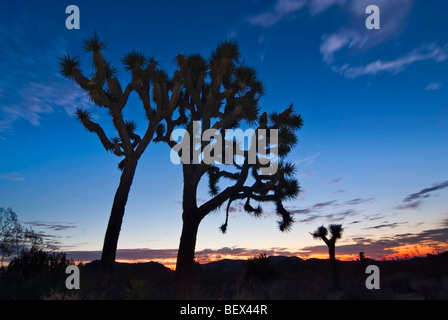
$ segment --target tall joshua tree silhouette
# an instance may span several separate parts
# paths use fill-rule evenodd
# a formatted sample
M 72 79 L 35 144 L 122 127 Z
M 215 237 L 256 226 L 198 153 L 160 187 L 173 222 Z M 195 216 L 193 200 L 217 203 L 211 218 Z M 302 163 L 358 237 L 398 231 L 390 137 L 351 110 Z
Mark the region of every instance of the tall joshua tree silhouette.
M 84 41 L 84 49 L 92 54 L 93 65 L 95 72 L 91 78 L 85 77 L 80 68 L 80 61 L 78 57 L 67 54 L 61 59 L 59 65 L 61 74 L 65 77 L 75 81 L 77 85 L 86 92 L 95 105 L 106 108 L 111 118 L 117 136 L 109 138 L 106 134 L 101 125 L 93 121 L 90 112 L 79 108 L 75 111 L 78 119 L 88 131 L 96 134 L 105 150 L 111 152 L 122 159 L 118 166 L 121 171 L 120 181 L 114 197 L 101 255 L 101 280 L 104 285 L 108 283 L 112 276 L 119 236 L 128 197 L 139 160 L 153 138 L 160 122 L 168 113 L 173 112 L 176 106 L 176 94 L 172 94 L 174 99 L 163 102 L 157 97 L 161 95 L 161 86 L 167 91 L 180 93 L 180 85 L 173 82 L 167 83 L 167 78 L 164 72 L 158 69 L 156 61 L 148 58 L 139 52 L 133 51 L 127 54 L 122 60 L 126 71 L 130 72 L 131 80 L 123 91 L 122 87 L 116 76 L 117 72 L 104 57 L 102 52 L 106 47 L 106 42 L 100 41 L 96 33 Z M 127 103 L 130 95 L 133 90 L 137 93 L 143 105 L 148 122 L 143 137 L 136 133 L 136 122 L 124 119 L 123 110 Z M 155 106 L 152 105 L 150 86 Z
M 252 207 L 251 201 L 273 203 L 280 217 L 279 226 L 281 231 L 289 230 L 293 222 L 291 215 L 283 206 L 283 201 L 295 198 L 300 190 L 299 183 L 294 177 L 295 170 L 293 165 L 282 160 L 297 142 L 295 131 L 303 126 L 302 117 L 295 113 L 292 105 L 281 113 L 274 112 L 269 115 L 265 112 L 260 116 L 259 98 L 264 94 L 263 85 L 256 75 L 256 71 L 240 62 L 240 52 L 237 42 L 228 41 L 220 43 L 207 60 L 200 55 L 178 55 L 176 59 L 179 70 L 175 73 L 182 85 L 182 92 L 179 97 L 179 110 L 171 117 L 166 117 L 166 126 L 160 125 L 155 141 L 165 141 L 176 151 L 182 160 L 183 178 L 183 224 L 177 259 L 176 270 L 177 298 L 188 298 L 191 289 L 195 249 L 199 224 L 209 213 L 218 209 L 227 201 L 226 218 L 225 223 L 220 227 L 222 232 L 227 231 L 229 210 L 233 201 L 245 200 L 244 210 L 256 216 L 262 215 L 262 206 Z M 230 141 L 222 138 L 228 130 L 242 127 L 242 122 L 255 128 L 256 138 L 252 142 L 250 149 L 243 146 L 234 139 Z M 170 133 L 177 124 L 187 129 L 181 142 L 193 147 L 192 151 L 184 149 L 176 149 L 179 145 L 171 139 Z M 198 204 L 197 193 L 199 183 L 206 174 L 209 178 L 209 187 L 211 198 L 202 204 Z M 210 129 L 215 133 L 211 139 L 202 139 L 199 144 L 195 138 Z M 198 154 L 207 150 L 215 161 L 198 161 Z M 259 159 L 275 153 L 279 154 L 277 158 L 267 164 Z M 270 174 L 261 171 L 269 166 L 277 168 Z M 220 190 L 220 182 L 223 178 L 227 180 L 226 189 Z M 250 161 L 256 145 L 257 161 Z M 278 134 L 278 142 L 271 135 L 271 130 Z M 240 161 L 235 161 L 231 164 L 223 159 L 236 160 L 237 156 Z M 201 121 L 201 128 L 195 127 L 195 121 Z
M 329 228 L 331 236 L 329 239 L 327 238 L 328 232 L 327 228 L 321 225 L 316 231 L 310 234 L 316 239 L 322 239 L 328 247 L 329 252 L 329 256 L 333 274 L 333 280 L 335 288 L 339 290 L 340 288 L 340 284 L 337 270 L 335 253 L 336 241 L 342 237 L 343 230 L 342 225 L 336 224 L 330 224 Z

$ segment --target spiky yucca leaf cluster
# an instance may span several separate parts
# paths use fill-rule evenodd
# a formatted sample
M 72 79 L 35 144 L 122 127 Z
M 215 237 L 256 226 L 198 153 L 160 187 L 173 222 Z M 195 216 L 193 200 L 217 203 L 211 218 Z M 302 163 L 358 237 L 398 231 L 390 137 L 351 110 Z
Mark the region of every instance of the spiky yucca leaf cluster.
M 66 78 L 71 79 L 73 79 L 75 74 L 80 67 L 80 62 L 79 57 L 75 56 L 70 56 L 69 54 L 65 54 L 62 58 L 58 58 L 59 62 L 59 70 L 61 74 L 62 75 Z
M 91 115 L 88 111 L 79 109 L 75 112 L 77 117 L 87 130 L 97 134 L 105 149 L 112 152 L 118 156 L 127 158 L 132 157 L 139 158 L 151 140 L 151 135 L 161 117 L 157 118 L 155 114 L 163 108 L 158 103 L 166 103 L 164 95 L 165 91 L 159 87 L 166 87 L 169 78 L 163 76 L 161 71 L 156 70 L 157 64 L 154 59 L 148 58 L 136 51 L 132 51 L 123 57 L 122 61 L 126 70 L 131 72 L 132 80 L 124 90 L 117 78 L 117 71 L 104 57 L 102 53 L 107 47 L 106 41 L 101 41 L 95 31 L 94 35 L 84 40 L 83 46 L 84 50 L 92 54 L 92 65 L 95 71 L 91 77 L 84 76 L 80 68 L 80 61 L 78 57 L 67 54 L 58 60 L 60 72 L 63 76 L 76 82 L 88 95 L 93 102 L 98 106 L 107 108 L 118 136 L 109 140 L 100 125 L 92 121 Z M 149 121 L 147 130 L 143 138 L 136 133 L 136 122 L 124 119 L 122 112 L 132 91 L 136 91 L 141 99 Z M 151 108 L 150 87 L 151 82 L 159 83 L 158 87 L 154 86 L 153 91 L 154 95 L 153 100 L 157 100 L 157 108 Z M 126 158 L 120 162 L 119 168 L 123 169 L 127 163 Z
M 96 53 L 102 50 L 106 49 L 106 42 L 104 41 L 100 41 L 100 40 L 96 32 L 94 32 L 94 35 L 84 40 L 83 47 L 87 52 L 91 52 Z
M 311 233 L 314 239 L 320 239 L 324 240 L 324 242 L 328 244 L 332 243 L 336 243 L 336 241 L 342 237 L 342 234 L 344 230 L 341 224 L 330 224 L 328 228 L 328 229 L 324 226 L 323 225 L 319 227 L 318 228 L 315 232 Z M 327 239 L 328 233 L 328 231 L 330 231 L 331 237 L 330 239 Z
M 332 236 L 332 238 L 339 239 L 342 237 L 343 229 L 342 225 L 338 224 L 330 224 L 329 227 L 330 232 Z
M 122 58 L 122 62 L 125 66 L 125 70 L 131 72 L 135 72 L 139 70 L 144 68 L 148 61 L 148 60 L 143 53 L 132 50 L 131 52 L 126 55 Z
M 318 239 L 326 237 L 328 235 L 328 231 L 326 227 L 325 226 L 321 226 L 313 233 L 312 234 L 313 238 Z

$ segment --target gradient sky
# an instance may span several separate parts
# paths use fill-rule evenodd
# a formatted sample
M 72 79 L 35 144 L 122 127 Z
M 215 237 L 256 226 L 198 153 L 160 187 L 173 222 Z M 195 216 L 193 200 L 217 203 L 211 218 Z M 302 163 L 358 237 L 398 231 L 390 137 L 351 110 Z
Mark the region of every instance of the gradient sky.
M 120 59 L 133 49 L 154 57 L 170 75 L 175 70 L 174 57 L 178 54 L 202 53 L 207 58 L 220 40 L 238 40 L 245 63 L 255 67 L 266 88 L 266 95 L 260 100 L 264 111 L 283 110 L 292 102 L 304 119 L 304 128 L 298 132 L 300 142 L 288 159 L 295 163 L 303 191 L 297 200 L 286 203 L 296 222 L 289 233 L 278 232 L 274 209 L 266 205 L 262 219 L 250 218 L 237 203 L 232 208 L 227 235 L 220 234 L 219 227 L 225 220 L 224 210 L 210 214 L 201 224 L 197 244 L 198 259 L 205 261 L 222 257 L 251 256 L 259 253 L 321 257 L 328 255 L 325 246 L 310 235 L 320 224 L 343 223 L 345 231 L 337 249 L 340 258 L 355 258 L 360 251 L 373 258 L 448 250 L 448 2 L 441 0 L 353 0 L 125 1 L 19 1 L 0 2 L 0 206 L 13 208 L 23 223 L 42 233 L 57 249 L 69 252 L 77 259 L 98 259 L 112 202 L 119 179 L 118 160 L 113 154 L 105 152 L 95 135 L 87 132 L 72 114 L 77 107 L 89 108 L 98 122 L 111 129 L 107 113 L 92 104 L 76 85 L 58 75 L 58 58 L 67 53 L 80 55 L 85 73 L 91 72 L 90 56 L 82 50 L 82 40 L 96 32 L 109 45 L 104 55 L 118 69 L 121 82 L 126 85 L 129 80 Z M 175 257 L 181 230 L 181 168 L 170 163 L 168 146 L 151 144 L 139 164 L 127 207 L 119 243 L 119 258 L 172 262 Z M 365 8 L 372 4 L 378 5 L 381 13 L 381 30 L 367 30 Z M 125 109 L 126 117 L 145 127 L 143 109 L 134 95 Z M 67 30 L 65 8 L 73 3 L 80 8 L 81 30 Z M 200 201 L 208 198 L 205 180 L 199 192 Z

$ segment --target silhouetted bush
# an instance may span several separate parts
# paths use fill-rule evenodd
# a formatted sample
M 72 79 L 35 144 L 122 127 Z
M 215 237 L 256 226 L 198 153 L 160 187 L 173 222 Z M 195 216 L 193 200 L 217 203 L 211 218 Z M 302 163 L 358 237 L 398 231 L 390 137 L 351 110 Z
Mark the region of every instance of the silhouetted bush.
M 244 264 L 246 280 L 258 280 L 262 282 L 266 282 L 274 280 L 278 277 L 278 273 L 272 264 L 267 255 L 262 253 L 257 256 L 253 258 L 248 259 Z
M 24 250 L 10 262 L 4 273 L 2 281 L 7 296 L 1 298 L 6 299 L 40 299 L 52 289 L 65 289 L 65 280 L 67 276 L 64 269 L 74 262 L 66 258 L 66 254 L 61 252 L 50 252 L 33 247 L 29 250 Z

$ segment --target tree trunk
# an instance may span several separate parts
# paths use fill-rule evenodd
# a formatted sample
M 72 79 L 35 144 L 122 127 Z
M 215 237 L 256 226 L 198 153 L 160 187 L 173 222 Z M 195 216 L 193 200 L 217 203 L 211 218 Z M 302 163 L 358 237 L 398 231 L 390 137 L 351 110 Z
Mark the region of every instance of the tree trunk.
M 180 241 L 177 258 L 175 276 L 175 299 L 190 299 L 192 294 L 192 286 L 194 263 L 194 259 L 197 235 L 199 226 L 201 220 L 196 217 L 196 212 L 183 213 L 183 226 Z
M 102 286 L 107 286 L 110 284 L 113 274 L 119 237 L 126 205 L 136 169 L 137 165 L 137 160 L 129 160 L 122 173 L 119 185 L 115 194 L 110 216 L 104 240 L 101 259 L 101 270 L 100 268 Z
M 334 286 L 336 290 L 340 290 L 340 286 L 337 268 L 336 262 L 337 263 L 335 256 L 335 247 L 334 245 L 330 245 L 329 248 L 329 252 L 331 267 L 332 268 L 333 280 Z

